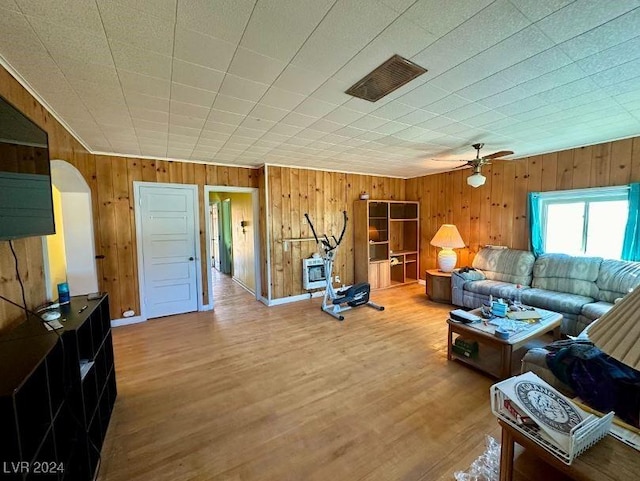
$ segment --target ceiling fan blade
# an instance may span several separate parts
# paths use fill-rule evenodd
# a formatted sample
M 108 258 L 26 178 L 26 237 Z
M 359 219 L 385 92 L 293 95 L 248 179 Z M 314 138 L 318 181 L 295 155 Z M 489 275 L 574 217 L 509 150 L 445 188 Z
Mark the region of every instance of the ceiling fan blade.
M 514 152 L 512 151 L 499 151 L 492 154 L 487 155 L 482 157 L 484 159 L 494 159 L 505 156 L 514 154 Z
M 456 159 L 445 159 L 435 158 L 431 158 L 432 161 L 441 162 L 461 162 L 470 163 L 475 161 L 475 158 L 474 160 Z
M 470 163 L 466 163 L 457 167 L 452 168 L 452 170 L 467 168 L 472 166 L 472 164 Z

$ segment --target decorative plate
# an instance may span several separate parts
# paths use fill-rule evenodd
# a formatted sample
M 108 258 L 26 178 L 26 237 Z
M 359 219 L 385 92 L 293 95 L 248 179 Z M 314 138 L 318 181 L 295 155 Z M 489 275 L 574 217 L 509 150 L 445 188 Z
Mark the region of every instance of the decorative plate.
M 582 421 L 582 417 L 579 411 L 556 392 L 543 385 L 533 382 L 525 381 L 523 382 L 518 382 L 514 387 L 516 395 L 535 420 L 556 431 L 563 434 L 569 435 L 572 428 Z

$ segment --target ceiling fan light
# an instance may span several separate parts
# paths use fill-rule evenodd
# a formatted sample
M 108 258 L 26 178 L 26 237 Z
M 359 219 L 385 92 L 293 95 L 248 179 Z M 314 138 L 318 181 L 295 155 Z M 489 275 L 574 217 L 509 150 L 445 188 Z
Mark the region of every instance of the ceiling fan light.
M 473 174 L 467 178 L 467 184 L 475 188 L 479 187 L 485 184 L 486 178 L 485 176 L 478 172 Z

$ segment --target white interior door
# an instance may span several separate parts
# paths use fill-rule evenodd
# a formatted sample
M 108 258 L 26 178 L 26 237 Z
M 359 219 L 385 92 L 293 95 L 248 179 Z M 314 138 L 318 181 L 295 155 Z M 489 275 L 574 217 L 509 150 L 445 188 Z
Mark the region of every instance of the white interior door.
M 138 207 L 140 214 L 140 228 L 142 252 L 143 288 L 145 314 L 146 318 L 153 318 L 198 310 L 197 287 L 197 276 L 195 191 L 192 186 L 160 186 L 140 185 Z

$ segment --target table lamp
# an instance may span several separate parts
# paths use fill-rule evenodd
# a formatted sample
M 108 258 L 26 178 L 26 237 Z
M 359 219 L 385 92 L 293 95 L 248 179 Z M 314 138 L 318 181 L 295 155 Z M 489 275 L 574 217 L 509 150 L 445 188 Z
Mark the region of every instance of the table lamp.
M 449 224 L 443 224 L 439 229 L 429 244 L 442 248 L 438 254 L 438 267 L 441 272 L 452 272 L 455 267 L 457 260 L 457 255 L 453 249 L 465 247 L 465 245 L 455 225 Z

